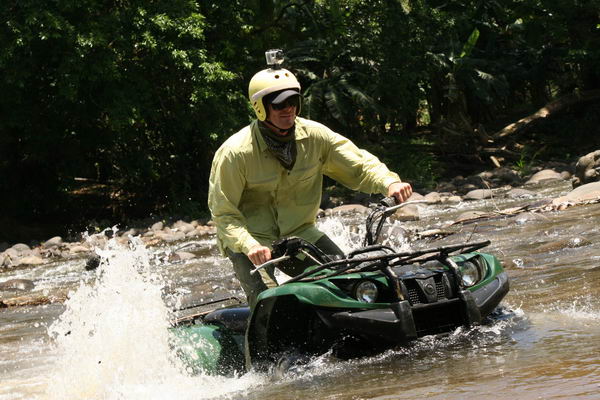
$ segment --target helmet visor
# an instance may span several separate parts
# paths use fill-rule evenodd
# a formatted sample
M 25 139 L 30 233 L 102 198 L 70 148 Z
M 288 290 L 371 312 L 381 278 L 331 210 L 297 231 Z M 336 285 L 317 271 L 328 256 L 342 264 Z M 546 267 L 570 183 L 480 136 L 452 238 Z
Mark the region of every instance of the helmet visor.
M 299 107 L 300 95 L 298 91 L 294 90 L 283 90 L 285 91 L 277 92 L 272 94 L 270 99 L 266 99 L 271 105 L 275 110 L 280 110 L 292 106 Z

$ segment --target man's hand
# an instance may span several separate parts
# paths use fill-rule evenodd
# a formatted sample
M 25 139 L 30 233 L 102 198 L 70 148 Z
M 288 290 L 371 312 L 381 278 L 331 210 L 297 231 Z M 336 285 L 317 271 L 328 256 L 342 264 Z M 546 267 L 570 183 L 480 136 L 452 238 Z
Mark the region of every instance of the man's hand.
M 271 258 L 271 250 L 267 247 L 260 245 L 252 247 L 247 255 L 248 257 L 254 265 L 260 265 L 270 260 Z
M 388 188 L 388 197 L 394 197 L 397 203 L 399 204 L 407 200 L 412 194 L 412 188 L 410 184 L 405 182 L 396 182 L 391 184 Z

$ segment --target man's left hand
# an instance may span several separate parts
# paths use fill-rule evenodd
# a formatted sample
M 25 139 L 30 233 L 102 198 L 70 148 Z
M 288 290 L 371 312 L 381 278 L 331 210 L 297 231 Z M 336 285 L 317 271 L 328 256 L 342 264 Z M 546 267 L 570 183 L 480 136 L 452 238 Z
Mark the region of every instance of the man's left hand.
M 412 188 L 410 184 L 405 182 L 396 182 L 391 184 L 388 188 L 388 197 L 393 197 L 396 199 L 396 203 L 399 204 L 407 200 L 412 194 Z

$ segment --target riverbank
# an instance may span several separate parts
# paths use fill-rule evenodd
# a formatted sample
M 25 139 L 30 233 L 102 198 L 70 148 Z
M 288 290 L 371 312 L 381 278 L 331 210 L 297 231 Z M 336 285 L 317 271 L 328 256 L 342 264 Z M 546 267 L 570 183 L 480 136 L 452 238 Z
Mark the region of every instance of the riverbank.
M 0 242 L 0 273 L 17 269 L 48 264 L 61 260 L 91 259 L 95 248 L 104 248 L 109 240 L 114 237 L 116 241 L 126 245 L 132 237 L 138 237 L 147 246 L 151 247 L 191 240 L 209 239 L 216 231 L 212 221 L 192 220 L 187 221 L 179 220 L 172 222 L 160 220 L 146 225 L 126 227 L 107 227 L 94 233 L 83 233 L 77 240 L 69 240 L 59 236 L 52 237 L 42 242 L 18 243 L 11 245 Z M 466 177 L 458 176 L 451 180 L 438 183 L 436 190 L 425 193 L 414 192 L 411 200 L 425 200 L 430 204 L 457 203 L 479 200 L 509 198 L 534 198 L 534 193 L 528 187 L 555 181 L 571 181 L 576 165 L 553 163 L 546 166 L 534 168 L 528 176 L 520 176 L 517 171 L 506 168 L 497 168 Z M 595 183 L 580 187 L 565 197 L 543 201 L 534 201 L 526 206 L 489 213 L 466 213 L 452 222 L 457 224 L 500 215 L 508 215 L 526 211 L 537 212 L 564 209 L 577 204 L 589 204 L 600 199 L 600 188 Z M 379 197 L 347 192 L 345 197 L 339 191 L 334 194 L 328 191 L 323 196 L 321 217 L 349 213 L 366 213 L 368 204 L 377 201 Z M 418 206 L 408 206 L 399 210 L 393 217 L 399 220 L 416 220 L 420 219 Z M 24 291 L 22 282 L 4 282 L 0 281 L 0 290 Z M 170 255 L 172 261 L 194 258 L 193 254 L 182 251 L 176 251 Z M 441 232 L 435 231 L 425 234 L 437 235 Z

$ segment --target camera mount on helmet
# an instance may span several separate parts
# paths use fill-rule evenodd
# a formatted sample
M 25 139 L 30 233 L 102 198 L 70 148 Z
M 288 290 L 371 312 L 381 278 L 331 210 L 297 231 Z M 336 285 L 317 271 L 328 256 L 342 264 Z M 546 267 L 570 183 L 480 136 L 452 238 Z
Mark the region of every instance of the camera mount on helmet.
M 283 63 L 284 59 L 284 54 L 283 50 L 279 49 L 270 49 L 265 52 L 265 56 L 267 65 L 270 68 L 275 70 L 280 69 L 281 69 L 281 64 Z

